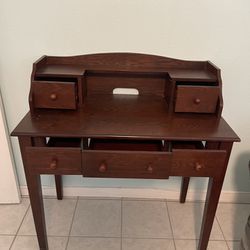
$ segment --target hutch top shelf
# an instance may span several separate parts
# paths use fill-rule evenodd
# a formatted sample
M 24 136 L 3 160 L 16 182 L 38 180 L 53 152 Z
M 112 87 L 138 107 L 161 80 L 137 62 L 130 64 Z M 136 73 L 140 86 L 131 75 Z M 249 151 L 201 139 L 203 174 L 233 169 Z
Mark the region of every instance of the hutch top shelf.
M 55 75 L 76 77 L 84 74 L 85 70 L 97 70 L 99 69 L 106 70 L 131 71 L 144 71 L 167 72 L 173 80 L 194 81 L 198 81 L 213 82 L 217 80 L 218 74 L 218 68 L 209 61 L 198 61 L 194 62 L 149 55 L 133 53 L 107 53 L 105 54 L 100 54 L 66 57 L 45 56 L 38 60 L 33 66 L 37 66 L 36 75 L 39 76 L 50 76 Z

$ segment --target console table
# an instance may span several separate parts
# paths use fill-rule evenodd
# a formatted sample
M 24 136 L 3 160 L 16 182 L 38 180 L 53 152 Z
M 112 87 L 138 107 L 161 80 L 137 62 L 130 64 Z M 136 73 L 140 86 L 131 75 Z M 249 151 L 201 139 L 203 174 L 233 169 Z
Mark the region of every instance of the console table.
M 209 177 L 209 181 L 200 236 L 199 250 L 206 250 L 233 143 L 241 140 L 221 116 L 223 105 L 221 71 L 209 61 L 186 61 L 151 55 L 131 53 L 105 53 L 66 57 L 44 56 L 33 64 L 29 100 L 30 110 L 14 130 L 11 136 L 18 136 L 36 229 L 40 249 L 48 250 L 40 174 L 54 174 L 58 199 L 63 199 L 61 175 L 81 175 L 87 177 L 165 179 L 171 176 L 183 176 L 180 198 L 180 202 L 185 202 L 190 177 Z

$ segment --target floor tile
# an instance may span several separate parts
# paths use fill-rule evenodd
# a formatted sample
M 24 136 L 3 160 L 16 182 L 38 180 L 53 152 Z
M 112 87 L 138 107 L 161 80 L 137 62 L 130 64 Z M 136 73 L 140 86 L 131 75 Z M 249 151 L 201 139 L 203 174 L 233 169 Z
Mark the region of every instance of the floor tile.
M 140 201 L 142 200 L 134 201 L 125 200 L 121 203 L 123 204 L 122 211 L 122 233 L 123 237 L 140 238 L 173 238 L 169 220 L 166 204 L 165 202 L 157 201 Z
M 121 239 L 119 238 L 95 238 L 75 237 L 70 237 L 68 245 L 67 250 L 101 250 L 120 250 L 121 248 Z
M 27 210 L 29 206 L 29 199 L 23 198 L 20 204 L 6 205 L 0 205 L 0 216 L 1 220 L 0 225 L 0 234 L 12 235 L 16 234 L 19 227 Z
M 17 236 L 11 248 L 11 250 L 39 250 L 39 246 L 38 244 L 37 237 L 35 236 Z M 67 245 L 68 237 L 48 237 L 48 240 L 49 250 L 65 250 Z
M 60 200 L 54 199 L 44 199 L 45 214 L 46 220 L 47 234 L 53 236 L 68 236 L 69 234 L 73 216 L 77 200 L 69 199 Z M 20 229 L 17 235 L 36 235 L 35 229 L 32 212 L 31 207 L 25 217 Z
M 85 200 L 79 200 L 77 206 L 75 216 L 73 222 L 71 233 L 72 236 L 85 236 L 108 237 L 120 237 L 121 233 L 121 200 L 97 200 L 87 199 Z
M 0 236 L 0 249 L 2 250 L 6 250 L 10 249 L 10 247 L 12 243 L 15 236 L 11 236 L 3 235 L 5 236 Z
M 201 225 L 203 213 L 204 203 L 191 203 L 189 202 L 182 204 L 178 202 L 167 202 L 168 206 L 170 219 L 173 231 L 174 238 L 179 239 L 199 239 Z M 212 240 L 224 240 L 223 235 L 217 222 L 215 218 L 210 238 Z
M 194 240 L 175 240 L 176 250 L 181 250 L 185 249 L 186 250 L 196 250 L 198 246 L 198 241 Z M 208 250 L 228 250 L 228 249 L 227 245 L 225 241 L 209 241 L 209 243 L 207 249 Z
M 239 249 L 240 245 L 240 241 L 227 241 L 227 243 L 229 247 L 230 250 L 239 250 L 240 248 Z
M 122 239 L 122 250 L 153 250 L 151 249 L 158 250 L 175 250 L 174 241 L 170 239 L 132 239 L 124 238 L 126 239 Z
M 220 203 L 218 207 L 216 215 L 223 232 L 226 239 L 227 240 L 240 240 L 243 235 L 244 230 L 247 222 L 247 219 L 250 214 L 250 204 L 238 204 Z

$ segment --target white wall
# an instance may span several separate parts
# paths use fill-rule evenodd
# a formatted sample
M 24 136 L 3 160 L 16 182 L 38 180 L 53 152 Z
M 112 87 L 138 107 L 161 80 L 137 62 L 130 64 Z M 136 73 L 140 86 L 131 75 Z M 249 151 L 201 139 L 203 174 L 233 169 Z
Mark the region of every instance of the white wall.
M 12 151 L 8 134 L 6 135 L 7 128 L 6 124 L 5 115 L 4 109 L 1 96 L 1 90 L 0 93 L 0 166 L 1 170 L 0 179 L 0 204 L 13 203 L 18 203 L 20 202 L 20 198 L 19 185 L 17 182 L 17 178 L 16 174 L 14 161 Z
M 199 0 L 188 0 L 184 1 L 176 0 L 98 0 L 52 0 L 35 1 L 35 0 L 18 1 L 0 0 L 0 82 L 10 130 L 14 128 L 28 110 L 28 95 L 30 84 L 30 76 L 33 62 L 42 55 L 71 55 L 102 52 L 120 51 L 137 52 L 161 55 L 177 58 L 195 60 L 210 60 L 222 69 L 224 105 L 223 115 L 243 140 L 234 146 L 223 190 L 232 191 L 250 191 L 250 184 L 247 166 L 250 159 L 250 0 L 235 1 L 231 0 Z M 66 177 L 65 185 L 76 186 L 147 187 L 153 187 L 174 190 L 179 187 L 179 178 L 172 178 L 168 181 L 142 180 L 107 180 L 87 179 L 80 177 Z M 25 181 L 17 139 L 12 139 L 20 184 L 25 186 Z M 193 182 L 193 188 L 204 189 L 204 180 Z M 42 179 L 45 185 L 53 185 L 51 177 L 46 177 Z

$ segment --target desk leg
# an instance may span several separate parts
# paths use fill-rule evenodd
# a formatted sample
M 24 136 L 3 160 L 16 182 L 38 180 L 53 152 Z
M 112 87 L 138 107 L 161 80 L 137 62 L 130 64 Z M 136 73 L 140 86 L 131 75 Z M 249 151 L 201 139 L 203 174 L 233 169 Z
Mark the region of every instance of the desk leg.
M 185 203 L 186 199 L 186 197 L 187 193 L 190 180 L 190 177 L 182 177 L 181 193 L 180 194 L 180 203 Z
M 31 206 L 37 234 L 38 241 L 40 249 L 41 250 L 48 250 L 48 245 L 47 240 L 46 229 L 45 218 L 43 201 L 41 183 L 40 175 L 38 174 L 33 174 L 29 169 L 28 164 L 26 159 L 25 148 L 28 146 L 32 146 L 32 138 L 30 137 L 19 137 L 19 141 L 24 167 L 26 178 L 28 188 L 29 192 Z
M 55 175 L 55 180 L 56 188 L 57 198 L 58 200 L 62 200 L 63 198 L 62 182 L 62 176 L 60 175 Z
M 223 169 L 220 176 L 215 178 L 211 177 L 209 179 L 208 188 L 205 206 L 203 215 L 203 219 L 201 229 L 199 245 L 198 249 L 201 250 L 206 250 L 208 244 L 211 231 L 213 224 L 216 211 L 224 179 L 226 170 L 232 147 L 232 143 L 230 142 L 228 143 L 220 143 L 219 145 L 219 149 L 227 151 L 227 155 Z

